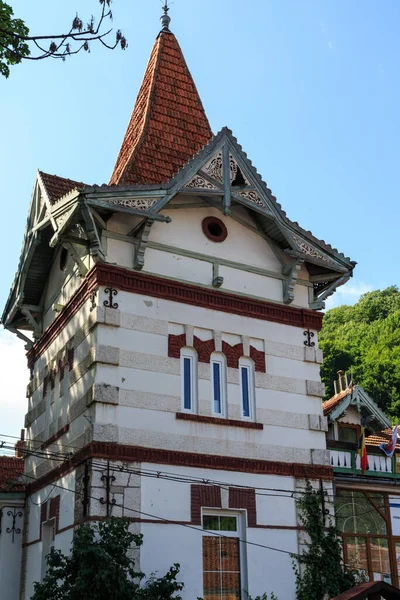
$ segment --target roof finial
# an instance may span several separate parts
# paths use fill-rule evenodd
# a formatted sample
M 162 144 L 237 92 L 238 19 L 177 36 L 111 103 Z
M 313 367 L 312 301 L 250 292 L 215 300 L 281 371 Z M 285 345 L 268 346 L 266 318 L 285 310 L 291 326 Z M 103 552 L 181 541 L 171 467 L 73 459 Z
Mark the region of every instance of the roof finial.
M 163 8 L 164 13 L 161 18 L 162 31 L 167 32 L 169 32 L 169 26 L 171 19 L 168 14 L 170 8 L 168 5 L 168 0 L 165 0 L 165 2 Z

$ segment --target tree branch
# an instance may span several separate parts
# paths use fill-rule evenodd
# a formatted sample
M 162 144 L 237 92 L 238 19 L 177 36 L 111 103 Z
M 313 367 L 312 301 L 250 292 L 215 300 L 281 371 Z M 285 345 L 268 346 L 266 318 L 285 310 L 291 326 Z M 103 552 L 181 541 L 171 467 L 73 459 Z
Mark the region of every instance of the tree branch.
M 51 35 L 29 35 L 29 31 L 23 21 L 11 18 L 13 13 L 10 6 L 5 4 L 5 13 L 0 14 L 2 25 L 0 29 L 0 72 L 8 76 L 8 65 L 18 63 L 24 60 L 41 60 L 47 58 L 60 58 L 64 60 L 68 56 L 77 54 L 83 50 L 90 51 L 89 42 L 98 41 L 108 49 L 112 50 L 119 46 L 124 50 L 127 46 L 127 42 L 121 31 L 117 29 L 115 43 L 107 43 L 106 38 L 112 33 L 113 27 L 101 34 L 102 25 L 106 19 L 112 20 L 113 16 L 110 7 L 111 0 L 98 0 L 102 6 L 101 13 L 96 26 L 93 14 L 85 28 L 77 13 L 70 29 L 67 33 Z M 27 43 L 33 44 L 41 52 L 37 55 L 32 55 L 31 50 Z M 70 41 L 78 42 L 79 47 L 75 49 L 71 48 Z M 49 49 L 45 48 L 41 42 L 50 41 Z

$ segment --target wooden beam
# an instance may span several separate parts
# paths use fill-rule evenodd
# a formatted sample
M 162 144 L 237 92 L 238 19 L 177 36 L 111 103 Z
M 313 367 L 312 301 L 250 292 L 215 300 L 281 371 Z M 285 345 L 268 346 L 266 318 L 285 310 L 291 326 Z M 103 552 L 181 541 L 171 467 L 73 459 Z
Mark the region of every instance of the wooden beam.
M 89 208 L 87 201 L 83 195 L 79 199 L 79 204 L 84 221 L 86 233 L 88 237 L 90 245 L 90 253 L 93 257 L 96 263 L 99 260 L 104 262 L 105 257 L 100 238 L 91 208 Z
M 14 334 L 20 339 L 26 343 L 25 348 L 27 350 L 31 349 L 34 345 L 34 341 L 29 338 L 22 333 L 17 329 L 14 327 L 9 326 L 4 328 Z
M 22 314 L 27 318 L 28 322 L 32 327 L 34 331 L 34 336 L 36 340 L 41 335 L 42 331 L 41 325 L 33 316 L 31 311 L 26 306 L 22 305 L 21 310 Z
M 300 259 L 296 259 L 282 269 L 285 276 L 285 280 L 283 282 L 283 300 L 284 304 L 291 304 L 294 299 L 294 291 L 295 285 L 297 281 L 298 275 L 305 260 Z
M 223 211 L 224 215 L 230 215 L 231 195 L 230 169 L 230 156 L 228 143 L 223 145 L 222 150 L 223 172 L 224 194 L 224 206 Z
M 172 218 L 161 215 L 154 214 L 149 211 L 144 211 L 137 209 L 116 204 L 110 204 L 110 202 L 98 199 L 94 200 L 90 199 L 87 199 L 87 205 L 94 207 L 100 207 L 105 208 L 113 212 L 120 212 L 137 216 L 144 218 L 150 217 L 156 221 L 170 223 Z
M 140 235 L 138 239 L 139 243 L 135 249 L 134 266 L 135 270 L 142 270 L 144 266 L 145 253 L 147 246 L 150 232 L 155 220 L 147 218 L 141 230 Z
M 106 223 L 96 210 L 93 208 L 91 208 L 91 211 L 95 221 L 97 221 L 98 225 L 103 229 L 107 229 L 107 225 Z
M 62 240 L 62 245 L 68 250 L 72 257 L 78 267 L 79 273 L 81 277 L 83 277 L 87 274 L 88 270 L 88 269 L 77 252 L 72 243 L 66 240 Z
M 350 275 L 346 274 L 338 278 L 329 285 L 325 287 L 316 294 L 314 294 L 314 300 L 310 307 L 312 309 L 319 310 L 323 310 L 325 307 L 325 300 L 331 295 L 332 295 L 339 286 L 344 284 L 350 279 Z

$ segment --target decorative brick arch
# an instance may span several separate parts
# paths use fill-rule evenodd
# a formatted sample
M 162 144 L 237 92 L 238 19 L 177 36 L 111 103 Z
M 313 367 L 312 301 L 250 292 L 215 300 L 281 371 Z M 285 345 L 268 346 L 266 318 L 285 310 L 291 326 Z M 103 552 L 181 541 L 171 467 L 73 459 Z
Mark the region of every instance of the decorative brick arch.
M 222 340 L 222 353 L 225 355 L 228 367 L 233 368 L 239 368 L 239 361 L 243 354 L 243 344 L 240 343 L 233 346 Z M 199 362 L 205 363 L 209 363 L 211 355 L 215 350 L 215 343 L 213 338 L 205 341 L 200 340 L 198 337 L 194 336 L 193 343 L 194 348 L 197 352 Z M 186 333 L 178 335 L 169 335 L 168 340 L 168 356 L 174 358 L 180 358 L 181 349 L 186 346 Z M 265 353 L 262 351 L 250 346 L 250 358 L 254 361 L 255 371 L 266 373 Z
M 198 338 L 199 337 L 194 336 L 193 345 L 198 354 L 198 358 L 199 362 L 208 363 L 210 362 L 211 353 L 215 352 L 215 346 L 214 339 L 203 341 Z
M 266 371 L 266 367 L 265 352 L 258 350 L 252 346 L 250 346 L 250 358 L 254 361 L 255 369 L 256 372 L 260 372 L 265 373 Z
M 211 485 L 203 485 L 191 484 L 191 523 L 197 525 L 201 525 L 201 508 L 204 507 L 221 508 L 221 494 L 220 487 Z
M 226 342 L 222 340 L 222 352 L 226 357 L 227 362 L 227 366 L 233 368 L 239 368 L 239 360 L 243 355 L 243 345 L 242 343 L 232 346 Z
M 186 346 L 186 334 L 185 333 L 178 335 L 168 335 L 168 356 L 174 358 L 180 358 L 180 353 L 182 348 Z

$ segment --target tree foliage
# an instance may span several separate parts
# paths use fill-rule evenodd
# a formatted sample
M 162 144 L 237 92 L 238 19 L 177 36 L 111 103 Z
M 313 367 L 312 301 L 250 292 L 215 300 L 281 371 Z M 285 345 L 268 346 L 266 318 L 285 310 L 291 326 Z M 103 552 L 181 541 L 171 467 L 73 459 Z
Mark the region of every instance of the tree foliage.
M 98 0 L 101 6 L 98 20 L 92 15 L 85 25 L 77 13 L 72 20 L 71 26 L 63 33 L 55 34 L 31 35 L 28 27 L 22 19 L 15 18 L 11 5 L 0 0 L 0 74 L 7 78 L 10 73 L 10 66 L 18 64 L 25 60 L 41 60 L 47 58 L 52 58 L 65 60 L 66 57 L 84 51 L 90 51 L 90 42 L 97 41 L 107 48 L 114 49 L 118 46 L 124 50 L 127 46 L 127 42 L 121 31 L 117 29 L 114 41 L 109 41 L 113 29 L 105 27 L 106 23 L 112 20 L 111 0 Z
M 305 548 L 297 558 L 293 565 L 296 577 L 296 594 L 297 600 L 323 600 L 327 598 L 332 598 L 353 587 L 358 583 L 357 572 L 342 564 L 342 543 L 337 529 L 333 524 L 328 510 L 324 508 L 327 501 L 326 493 L 313 489 L 309 481 L 307 482 L 305 492 L 297 503 L 299 511 L 299 519 L 304 528 L 308 538 L 305 542 Z
M 112 518 L 97 524 L 84 524 L 77 529 L 73 541 L 71 554 L 66 556 L 54 548 L 47 558 L 48 570 L 43 583 L 36 583 L 34 595 L 31 600 L 172 600 L 181 600 L 181 596 L 175 594 L 183 589 L 183 584 L 176 580 L 179 570 L 179 564 L 173 565 L 164 577 L 158 578 L 153 574 L 144 586 L 140 584 L 146 575 L 135 570 L 131 551 L 142 544 L 142 536 L 129 532 L 129 521 L 125 519 Z
M 400 291 L 395 285 L 381 291 L 379 290 L 364 294 L 354 306 L 341 306 L 328 311 L 324 318 L 319 343 L 324 353 L 324 360 L 321 371 L 322 378 L 327 388 L 328 396 L 334 395 L 333 382 L 337 377 L 337 370 L 351 371 L 354 383 L 359 383 L 386 413 L 394 418 L 400 417 Z

